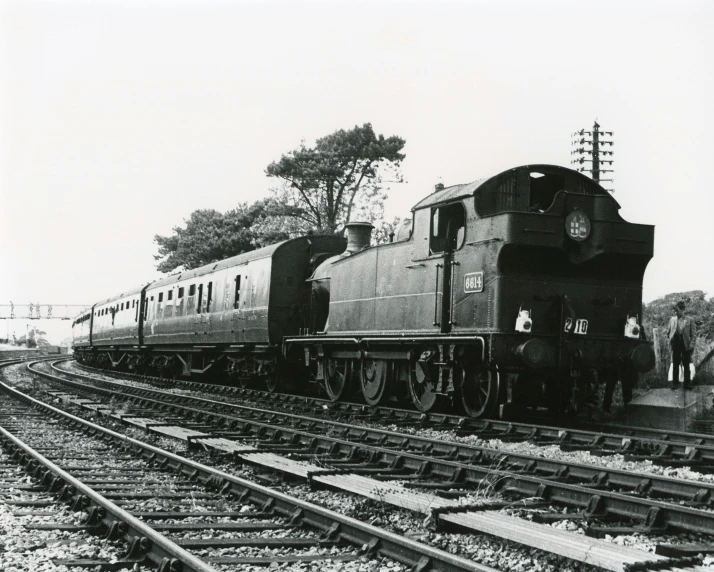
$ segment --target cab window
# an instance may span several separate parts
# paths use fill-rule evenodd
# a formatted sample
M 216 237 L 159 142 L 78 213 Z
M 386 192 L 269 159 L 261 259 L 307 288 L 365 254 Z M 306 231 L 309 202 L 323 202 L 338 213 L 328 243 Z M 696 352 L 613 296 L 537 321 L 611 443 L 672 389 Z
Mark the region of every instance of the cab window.
M 456 250 L 463 246 L 465 237 L 465 210 L 463 204 L 460 202 L 433 208 L 431 215 L 430 252 L 433 254 Z

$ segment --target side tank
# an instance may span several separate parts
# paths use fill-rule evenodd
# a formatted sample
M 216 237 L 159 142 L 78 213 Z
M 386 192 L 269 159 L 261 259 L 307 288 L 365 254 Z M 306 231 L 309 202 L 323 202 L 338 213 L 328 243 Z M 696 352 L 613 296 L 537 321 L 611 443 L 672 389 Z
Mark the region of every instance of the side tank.
M 313 333 L 325 333 L 329 328 L 329 315 L 330 287 L 332 264 L 336 261 L 361 251 L 371 246 L 371 234 L 374 227 L 370 222 L 351 222 L 346 225 L 347 243 L 345 251 L 338 255 L 332 256 L 320 263 L 309 280 L 312 284 L 311 297 L 311 328 Z

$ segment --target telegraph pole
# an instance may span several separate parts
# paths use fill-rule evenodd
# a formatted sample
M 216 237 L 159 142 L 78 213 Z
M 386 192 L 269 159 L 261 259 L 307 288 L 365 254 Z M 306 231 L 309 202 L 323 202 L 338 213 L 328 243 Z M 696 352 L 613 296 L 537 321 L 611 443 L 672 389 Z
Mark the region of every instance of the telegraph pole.
M 596 183 L 600 184 L 607 182 L 614 183 L 613 177 L 607 179 L 601 178 L 601 173 L 613 173 L 615 169 L 605 169 L 601 168 L 601 163 L 611 167 L 614 161 L 612 157 L 614 153 L 612 147 L 614 143 L 612 139 L 604 139 L 601 137 L 612 137 L 615 133 L 611 131 L 600 131 L 600 125 L 595 121 L 591 131 L 582 129 L 572 134 L 571 146 L 580 146 L 571 151 L 571 155 L 575 156 L 571 161 L 572 164 L 584 165 L 581 167 L 576 167 L 576 171 L 590 173 L 592 178 Z M 585 162 L 592 162 L 591 168 L 586 168 Z M 614 188 L 606 188 L 606 190 L 614 193 Z M 602 147 L 610 146 L 610 150 L 603 150 Z M 603 158 L 600 157 L 610 157 L 610 159 Z M 588 154 L 590 158 L 586 157 Z

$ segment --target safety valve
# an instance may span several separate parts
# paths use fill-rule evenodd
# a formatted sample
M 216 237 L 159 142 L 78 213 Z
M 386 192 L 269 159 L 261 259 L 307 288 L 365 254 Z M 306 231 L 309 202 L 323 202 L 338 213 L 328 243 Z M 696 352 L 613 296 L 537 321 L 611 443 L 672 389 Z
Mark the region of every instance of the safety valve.
M 640 335 L 640 330 L 641 326 L 637 322 L 637 316 L 628 316 L 625 326 L 624 335 L 629 338 L 639 339 Z
M 517 318 L 515 327 L 516 331 L 526 333 L 530 333 L 532 328 L 532 321 L 530 317 L 530 310 L 524 310 L 519 307 L 519 313 Z

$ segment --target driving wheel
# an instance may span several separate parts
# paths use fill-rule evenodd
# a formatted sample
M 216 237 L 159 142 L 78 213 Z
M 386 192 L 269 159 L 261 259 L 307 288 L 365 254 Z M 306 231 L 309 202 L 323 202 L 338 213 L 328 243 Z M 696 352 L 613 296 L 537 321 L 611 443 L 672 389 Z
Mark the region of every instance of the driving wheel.
M 351 360 L 329 358 L 325 360 L 324 383 L 324 387 L 328 397 L 332 401 L 339 401 L 349 393 L 352 379 L 352 365 Z
M 495 413 L 498 400 L 500 385 L 500 378 L 497 370 L 469 365 L 461 367 L 461 373 L 463 381 L 460 391 L 461 395 L 461 405 L 464 412 L 467 416 L 475 418 L 489 417 Z
M 265 379 L 266 381 L 266 388 L 269 393 L 275 393 L 278 387 L 279 383 L 279 375 L 276 367 L 275 370 L 268 373 Z
M 419 362 L 415 362 L 410 365 L 410 372 L 408 382 L 408 389 L 412 402 L 416 409 L 422 412 L 428 412 L 432 411 L 438 407 L 442 400 L 442 396 L 434 392 L 435 386 L 433 380 L 429 378 L 426 371 L 422 367 L 426 367 Z
M 388 360 L 376 359 L 366 359 L 362 361 L 362 372 L 360 381 L 362 393 L 366 403 L 372 406 L 377 406 L 384 402 L 388 399 L 390 394 L 389 389 L 392 365 Z

